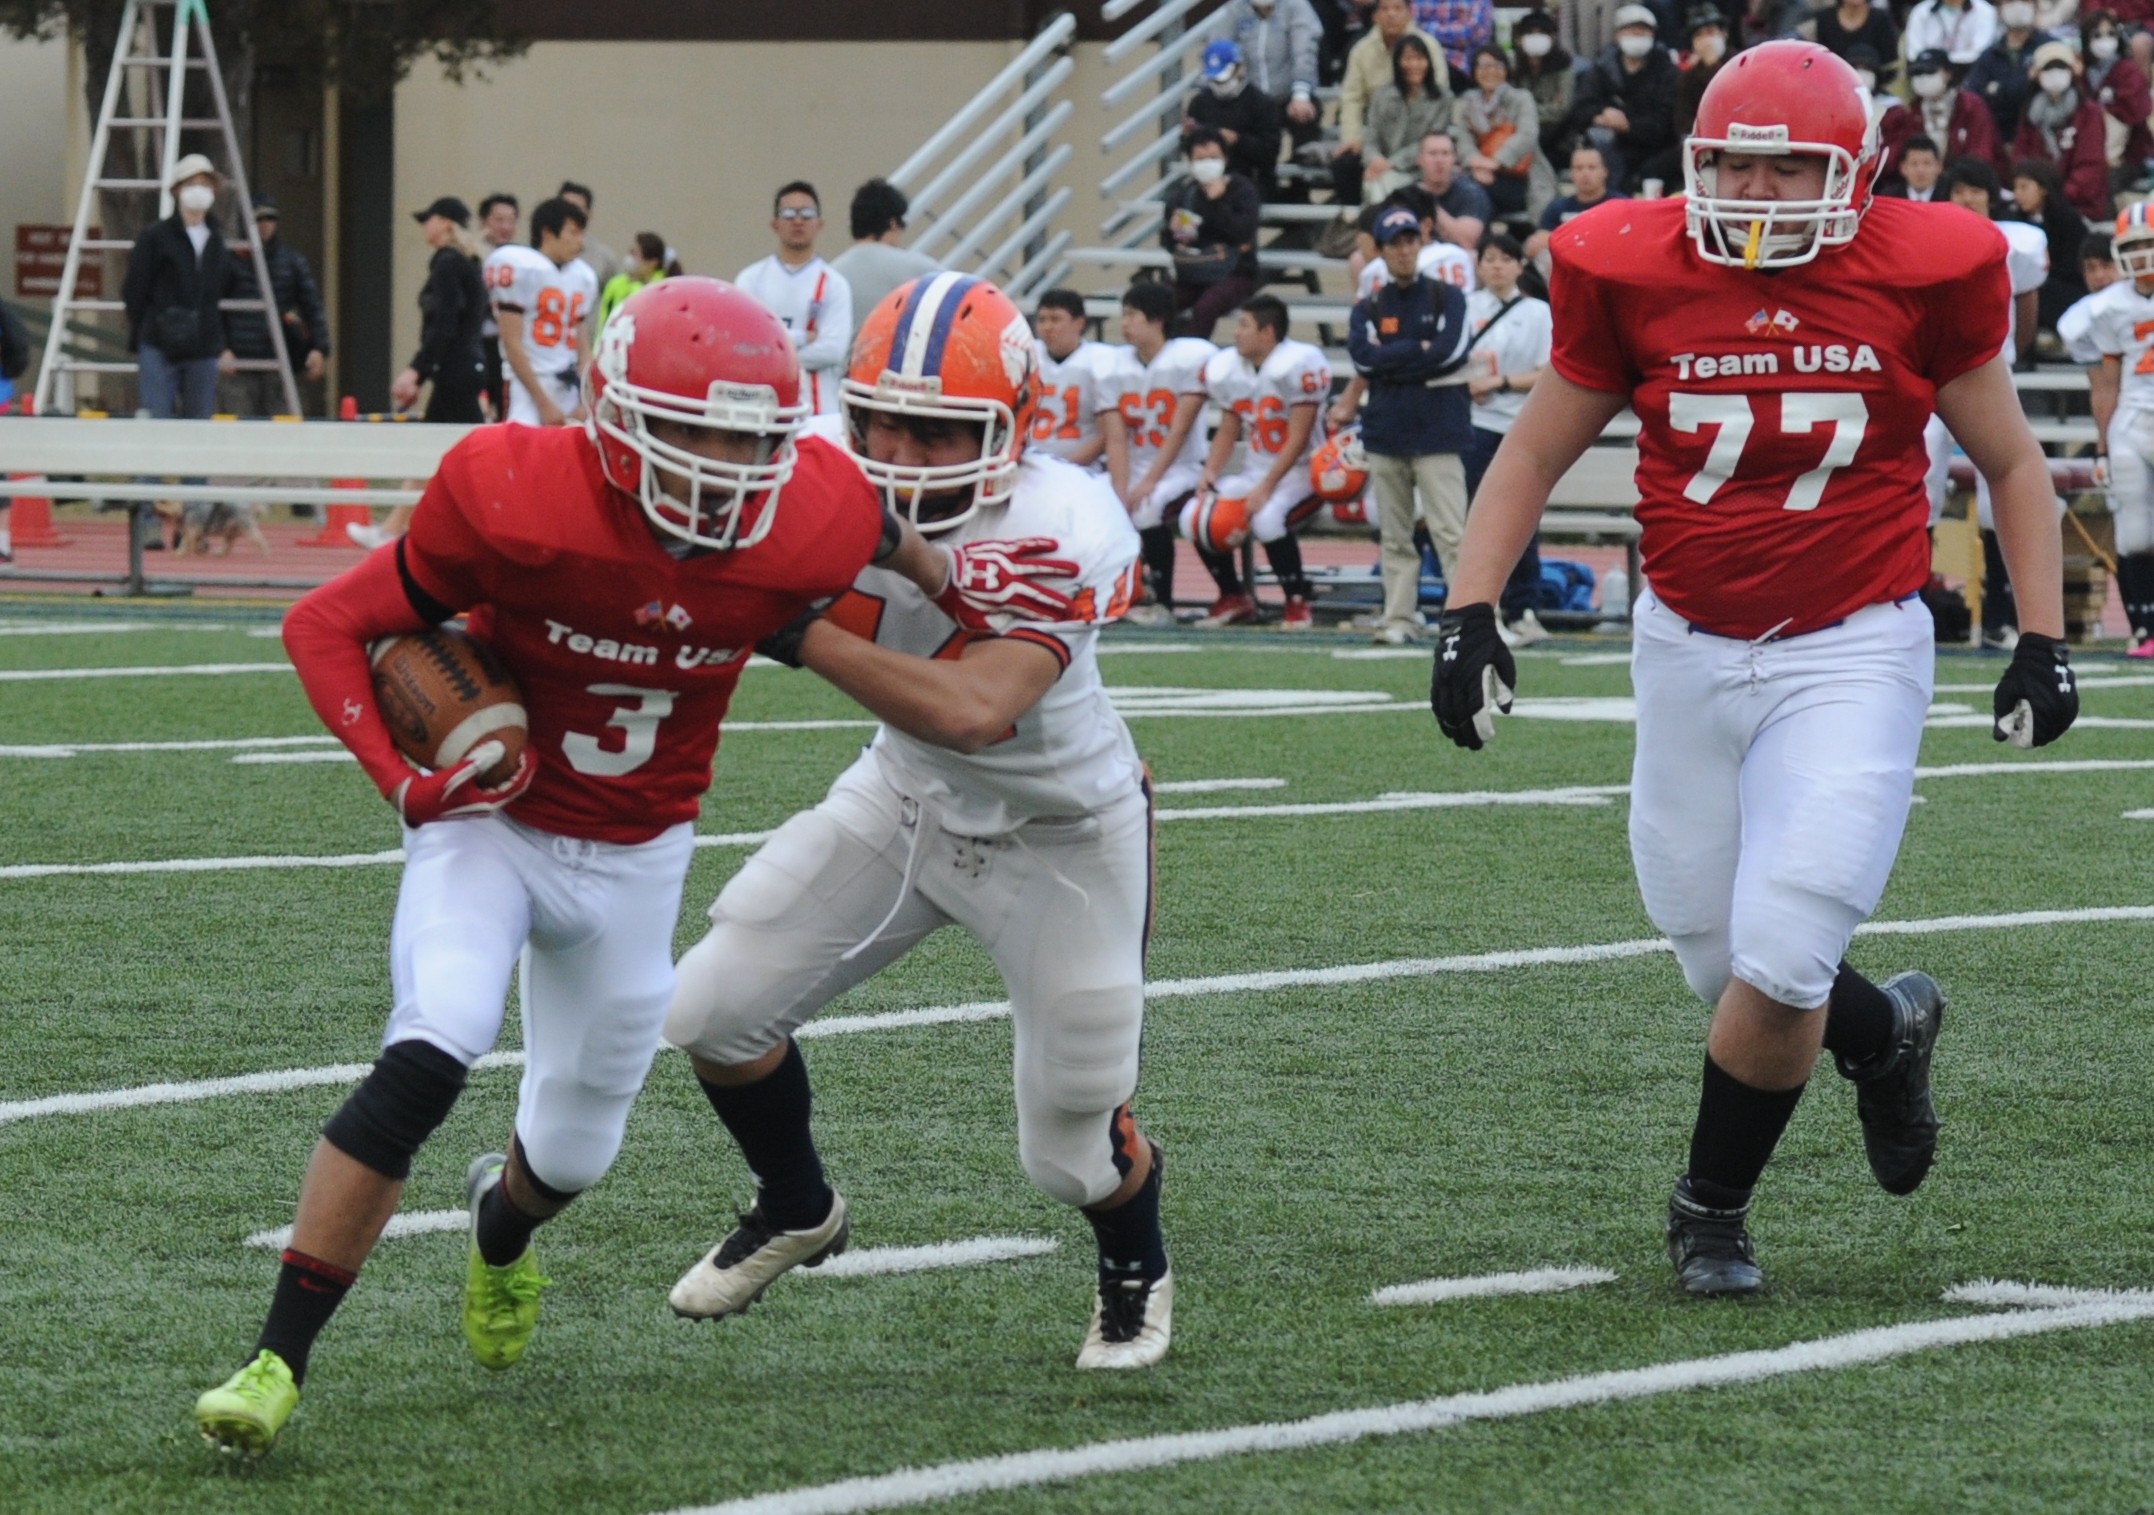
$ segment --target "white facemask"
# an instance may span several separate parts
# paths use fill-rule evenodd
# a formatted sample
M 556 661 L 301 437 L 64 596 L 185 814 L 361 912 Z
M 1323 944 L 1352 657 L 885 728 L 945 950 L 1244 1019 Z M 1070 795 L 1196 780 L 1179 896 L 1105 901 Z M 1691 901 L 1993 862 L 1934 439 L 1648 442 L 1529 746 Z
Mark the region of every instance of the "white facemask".
M 2035 6 L 2027 0 L 2015 0 L 2000 7 L 1999 14 L 2004 26 L 2013 29 L 2026 29 L 2034 26 L 2035 16 Z
M 1725 37 L 1709 33 L 1694 39 L 1693 48 L 1695 56 L 1709 66 L 1718 62 L 1725 53 L 1726 44 Z
M 1227 79 L 1208 81 L 1208 88 L 1215 97 L 1222 99 L 1231 99 L 1239 95 L 1245 87 L 1246 77 L 1242 70 L 1237 68 Z
M 1554 38 L 1544 33 L 1535 32 L 1525 34 L 1518 39 L 1517 45 L 1520 52 L 1529 57 L 1540 58 L 1549 54 L 1553 50 Z
M 1860 85 L 1865 94 L 1874 94 L 1876 90 L 1876 75 L 1870 70 L 1856 70 L 1857 76 Z
M 177 195 L 177 201 L 183 209 L 198 212 L 206 212 L 214 205 L 215 191 L 207 185 L 190 185 L 181 189 Z
M 2118 38 L 2112 34 L 2102 34 L 2090 39 L 2088 46 L 2091 56 L 2097 60 L 2105 62 L 2115 57 L 2118 51 Z
M 1945 74 L 1934 72 L 1915 75 L 1911 81 L 1911 89 L 1916 96 L 1926 100 L 1934 100 L 1944 95 L 1948 87 L 1948 81 Z
M 1190 164 L 1190 175 L 1198 184 L 1210 184 L 1218 181 L 1226 174 L 1226 164 L 1222 158 L 1207 158 L 1205 159 L 1193 159 Z
M 2042 70 L 2038 76 L 2038 82 L 2042 90 L 2053 97 L 2060 95 L 2070 88 L 2073 78 L 2072 72 L 2069 68 L 2059 67 L 2050 67 Z
M 1627 33 L 1617 37 L 1617 47 L 1623 56 L 1634 60 L 1644 58 L 1654 47 L 1654 39 L 1650 34 L 1638 33 Z

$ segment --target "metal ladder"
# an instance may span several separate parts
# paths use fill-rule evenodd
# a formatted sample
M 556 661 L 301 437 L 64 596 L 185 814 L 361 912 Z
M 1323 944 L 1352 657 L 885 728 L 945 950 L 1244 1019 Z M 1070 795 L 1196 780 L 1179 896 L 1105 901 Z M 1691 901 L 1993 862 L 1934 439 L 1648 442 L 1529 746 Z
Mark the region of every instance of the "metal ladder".
M 134 361 L 100 361 L 67 355 L 69 328 L 78 314 L 124 313 L 123 300 L 76 296 L 83 255 L 131 250 L 132 240 L 88 237 L 101 192 L 157 192 L 159 221 L 174 213 L 169 178 L 181 155 L 180 136 L 189 131 L 218 132 L 224 149 L 220 168 L 229 184 L 246 238 L 227 242 L 232 249 L 249 248 L 258 297 L 220 300 L 220 310 L 263 312 L 275 357 L 237 360 L 240 371 L 277 371 L 290 416 L 302 413 L 298 391 L 254 215 L 245 170 L 211 33 L 205 0 L 126 0 L 58 292 L 55 297 L 35 398 L 38 414 L 75 410 L 75 374 L 134 374 L 140 366 Z M 156 179 L 114 175 L 109 158 L 115 130 L 162 134 L 153 140 L 160 169 Z M 189 75 L 203 73 L 216 111 L 213 117 L 184 116 Z M 160 53 L 159 11 L 171 11 L 169 56 Z M 145 153 L 130 155 L 138 165 Z

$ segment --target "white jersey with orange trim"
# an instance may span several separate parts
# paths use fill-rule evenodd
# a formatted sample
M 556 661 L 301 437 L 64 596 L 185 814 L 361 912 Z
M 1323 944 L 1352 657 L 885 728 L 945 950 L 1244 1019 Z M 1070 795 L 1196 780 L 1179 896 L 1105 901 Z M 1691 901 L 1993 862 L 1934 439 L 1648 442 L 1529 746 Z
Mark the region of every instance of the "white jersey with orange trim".
M 1200 338 L 1185 337 L 1166 340 L 1147 364 L 1131 346 L 1116 349 L 1116 360 L 1101 388 L 1101 407 L 1119 410 L 1128 436 L 1130 476 L 1140 482 L 1156 462 L 1169 437 L 1182 397 L 1203 395 L 1205 366 L 1216 359 L 1221 349 Z M 1169 464 L 1163 483 L 1187 475 L 1177 494 L 1192 487 L 1203 466 L 1206 444 L 1203 426 L 1191 426 L 1179 455 Z
M 1139 792 L 1144 772 L 1129 730 L 1107 695 L 1096 658 L 1100 630 L 1123 614 L 1137 590 L 1139 538 L 1105 478 L 1027 448 L 1013 498 L 934 538 L 945 547 L 978 540 L 1051 539 L 1057 555 L 1077 563 L 1074 615 L 1067 622 L 1047 623 L 1007 615 L 995 618 L 995 634 L 1041 645 L 1064 665 L 1059 678 L 1001 740 L 970 756 L 925 743 L 884 724 L 871 744 L 893 786 L 937 811 L 948 829 L 960 835 L 1001 836 L 1036 818 L 1086 816 Z M 883 646 L 922 657 L 954 657 L 981 634 L 965 632 L 904 576 L 871 566 L 859 575 L 852 590 L 826 612 L 826 619 Z M 809 432 L 834 438 L 839 428 L 829 420 L 811 423 Z
M 1039 396 L 1028 447 L 1063 459 L 1095 443 L 1099 437 L 1098 412 L 1113 405 L 1103 397 L 1109 376 L 1115 364 L 1115 350 L 1105 344 L 1085 340 L 1065 358 L 1055 360 L 1043 343 L 1035 340 L 1039 376 Z
M 1417 258 L 1417 269 L 1420 274 L 1454 286 L 1469 294 L 1478 288 L 1474 257 L 1467 250 L 1451 243 L 1438 241 L 1426 244 Z M 1357 281 L 1355 294 L 1357 301 L 1376 293 L 1389 277 L 1387 266 L 1380 257 L 1370 260 L 1364 267 Z
M 734 282 L 784 323 L 801 362 L 802 398 L 816 415 L 831 415 L 839 412 L 840 388 L 849 360 L 854 324 L 852 293 L 846 279 L 819 256 L 791 269 L 774 254 L 744 268 Z
M 581 327 L 593 312 L 598 294 L 595 272 L 578 257 L 561 266 L 532 247 L 509 243 L 490 253 L 482 267 L 492 309 L 519 313 L 524 317 L 523 337 L 526 354 L 535 373 L 544 378 L 572 373 L 577 367 Z
M 1280 341 L 1261 365 L 1251 365 L 1237 353 L 1231 354 L 1239 371 L 1222 374 L 1214 381 L 1217 391 L 1241 417 L 1243 434 L 1252 467 L 1269 467 L 1285 448 L 1292 408 L 1306 403 L 1321 407 L 1329 404 L 1332 379 L 1331 363 L 1320 348 L 1294 339 Z M 1324 442 L 1322 425 L 1313 425 L 1298 456 L 1304 460 Z
M 2099 357 L 2116 357 L 2120 362 L 2118 413 L 2128 410 L 2154 413 L 2154 295 L 2141 294 L 2132 279 L 2121 279 L 2087 301 L 2089 318 L 2087 341 Z

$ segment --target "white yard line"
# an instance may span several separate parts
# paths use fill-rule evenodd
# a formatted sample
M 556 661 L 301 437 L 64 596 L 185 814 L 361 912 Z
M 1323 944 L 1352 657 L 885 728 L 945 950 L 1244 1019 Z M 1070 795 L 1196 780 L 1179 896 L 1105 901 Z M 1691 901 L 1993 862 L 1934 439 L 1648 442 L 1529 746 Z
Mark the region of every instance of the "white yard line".
M 1286 787 L 1287 780 L 1274 777 L 1254 777 L 1154 782 L 1151 787 L 1155 794 L 1272 790 Z
M 2154 1299 L 2105 1299 L 2075 1305 L 1904 1323 L 1803 1341 L 1780 1348 L 1732 1353 L 1310 1417 L 1306 1419 L 1141 1437 L 941 1463 L 674 1511 L 671 1515 L 843 1515 L 932 1504 L 977 1493 L 1011 1490 L 1248 1455 L 1355 1443 L 1375 1437 L 1434 1432 L 1477 1421 L 1503 1420 L 1878 1363 L 1926 1351 L 2146 1320 L 2154 1315 Z
M 1055 1238 L 1015 1236 L 983 1236 L 947 1243 L 916 1246 L 870 1248 L 845 1252 L 813 1269 L 795 1271 L 797 1277 L 865 1277 L 965 1267 L 1044 1255 L 1057 1251 L 1059 1244 Z
M 418 1235 L 465 1231 L 471 1222 L 468 1209 L 445 1210 L 398 1213 L 389 1220 L 382 1233 L 382 1240 Z M 243 1245 L 254 1248 L 282 1249 L 290 1243 L 292 1226 L 252 1233 L 244 1239 Z
M 2003 761 L 1916 767 L 1916 780 L 2025 774 L 2060 775 L 2117 771 L 2137 771 L 2154 769 L 2154 760 L 2103 759 Z
M 400 863 L 404 857 L 400 848 L 376 852 L 329 855 L 265 855 L 218 858 L 193 858 L 77 864 L 24 864 L 0 866 L 0 880 L 68 876 L 244 871 L 272 869 L 339 869 Z
M 1268 805 L 1162 808 L 1156 813 L 1159 821 L 1207 820 L 1329 816 L 1415 810 L 1465 808 L 1513 805 L 1539 805 L 1591 807 L 1607 805 L 1609 798 L 1629 792 L 1627 784 L 1512 791 L 1394 792 L 1366 801 L 1319 803 L 1292 803 Z
M 356 762 L 354 754 L 339 745 L 326 749 L 293 751 L 241 752 L 228 760 L 237 765 L 269 765 L 347 763 Z
M 2103 729 L 2124 730 L 2154 730 L 2154 719 L 2112 717 L 2081 714 L 2073 723 L 2077 730 Z M 1978 713 L 1963 715 L 1944 715 L 1926 720 L 1925 727 L 1930 730 L 1965 729 L 1988 729 L 1993 723 L 1993 716 Z
M 139 633 L 146 632 L 229 632 L 242 629 L 232 623 L 174 621 L 169 623 L 116 621 L 104 623 L 92 621 L 68 621 L 64 622 L 0 622 L 0 637 Z M 268 635 L 278 635 L 276 628 L 268 628 Z
M 156 1084 L 0 1103 L 0 1125 L 41 1116 L 82 1114 L 108 1109 L 192 1102 L 230 1095 L 270 1093 L 316 1086 L 356 1082 L 367 1074 L 371 1064 L 344 1064 L 310 1068 L 292 1069 L 189 1082 Z M 524 1056 L 519 1052 L 495 1052 L 481 1057 L 476 1068 L 520 1067 Z
M 1480 1276 L 1438 1279 L 1380 1288 L 1371 1294 L 1369 1303 L 1378 1306 L 1403 1306 L 1438 1303 L 1461 1299 L 1560 1292 L 1617 1280 L 1617 1274 L 1601 1268 L 1579 1267 L 1544 1269 Z
M 159 741 L 16 744 L 0 745 L 0 758 L 72 758 L 80 755 L 302 748 L 314 749 L 326 747 L 328 751 L 310 751 L 289 756 L 278 755 L 252 759 L 256 761 L 297 761 L 350 760 L 350 754 L 331 735 L 301 736 Z
M 1559 658 L 1560 665 L 1568 667 L 1627 666 L 1632 660 L 1632 654 L 1626 650 L 1568 656 Z
M 2154 820 L 2154 808 L 2130 810 L 2122 813 L 2120 818 L 2128 820 Z
M 268 672 L 290 673 L 294 670 L 289 662 L 276 662 L 69 668 L 22 670 L 0 670 L 0 681 L 34 681 L 108 678 L 246 674 Z

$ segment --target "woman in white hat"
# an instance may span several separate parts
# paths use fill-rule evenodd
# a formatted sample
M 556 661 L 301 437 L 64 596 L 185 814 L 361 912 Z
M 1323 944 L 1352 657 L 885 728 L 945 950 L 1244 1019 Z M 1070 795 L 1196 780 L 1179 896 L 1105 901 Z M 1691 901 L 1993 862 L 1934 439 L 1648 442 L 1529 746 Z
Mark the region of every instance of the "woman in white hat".
M 129 342 L 139 358 L 138 406 L 158 417 L 206 418 L 214 414 L 218 373 L 235 371 L 219 305 L 231 276 L 232 258 L 210 215 L 221 181 L 207 157 L 190 153 L 177 161 L 167 182 L 178 207 L 173 215 L 145 229 L 132 248 L 123 291 Z

